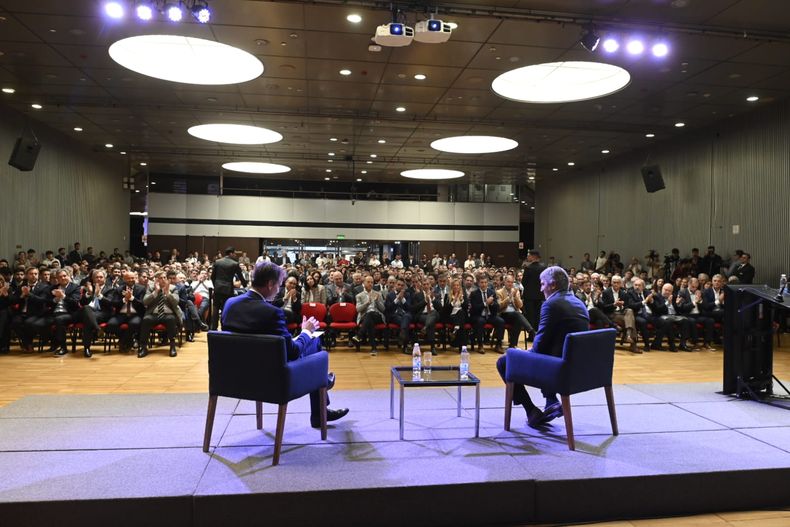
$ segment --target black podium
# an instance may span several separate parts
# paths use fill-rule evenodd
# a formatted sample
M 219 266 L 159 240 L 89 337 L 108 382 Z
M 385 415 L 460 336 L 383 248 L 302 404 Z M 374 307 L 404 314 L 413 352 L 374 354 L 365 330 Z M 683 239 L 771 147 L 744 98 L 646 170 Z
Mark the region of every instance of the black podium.
M 773 322 L 777 319 L 778 311 L 790 309 L 790 295 L 784 295 L 783 301 L 777 300 L 778 290 L 762 285 L 727 285 L 725 291 L 723 389 L 723 393 L 760 400 L 773 396 L 774 379 L 773 370 Z M 783 388 L 785 387 L 776 379 Z

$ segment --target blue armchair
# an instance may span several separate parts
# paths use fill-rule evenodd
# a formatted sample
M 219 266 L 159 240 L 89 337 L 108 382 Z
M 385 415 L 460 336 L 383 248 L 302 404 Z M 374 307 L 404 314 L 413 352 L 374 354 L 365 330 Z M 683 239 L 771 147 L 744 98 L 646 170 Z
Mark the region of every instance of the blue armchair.
M 282 443 L 287 406 L 288 402 L 315 391 L 320 391 L 321 409 L 321 439 L 325 440 L 327 436 L 326 413 L 328 354 L 322 351 L 294 361 L 287 361 L 285 342 L 281 336 L 242 334 L 219 331 L 209 331 L 208 336 L 209 401 L 203 447 L 203 452 L 208 452 L 218 396 L 256 401 L 257 430 L 263 428 L 262 401 L 279 405 L 272 465 L 278 465 Z
M 567 433 L 567 442 L 570 450 L 575 450 L 570 399 L 570 395 L 602 387 L 605 391 L 613 435 L 618 435 L 618 430 L 612 388 L 612 376 L 616 335 L 616 330 L 612 328 L 599 330 L 570 333 L 565 338 L 562 358 L 512 348 L 507 350 L 505 416 L 504 429 L 510 431 L 510 426 L 514 383 L 523 384 L 560 394 Z

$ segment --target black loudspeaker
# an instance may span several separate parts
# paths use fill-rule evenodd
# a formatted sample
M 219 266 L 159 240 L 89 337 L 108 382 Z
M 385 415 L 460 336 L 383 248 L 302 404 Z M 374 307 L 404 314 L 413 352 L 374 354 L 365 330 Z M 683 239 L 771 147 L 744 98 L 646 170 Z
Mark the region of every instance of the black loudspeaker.
M 641 172 L 645 187 L 648 193 L 653 193 L 666 188 L 663 179 L 660 168 L 657 164 L 653 166 L 645 166 L 641 168 Z
M 10 158 L 8 164 L 22 171 L 29 171 L 33 170 L 37 157 L 41 147 L 41 143 L 36 139 L 21 137 L 17 140 Z

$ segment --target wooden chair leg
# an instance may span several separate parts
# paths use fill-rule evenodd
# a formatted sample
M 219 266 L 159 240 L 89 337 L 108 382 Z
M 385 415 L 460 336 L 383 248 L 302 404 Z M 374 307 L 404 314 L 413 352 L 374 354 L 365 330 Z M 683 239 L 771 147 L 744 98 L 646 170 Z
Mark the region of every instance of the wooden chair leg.
M 564 418 L 567 434 L 567 440 L 568 446 L 571 451 L 575 450 L 575 444 L 573 430 L 572 417 L 570 401 L 570 395 L 561 395 L 561 400 L 563 411 Z
M 327 440 L 327 388 L 325 387 L 319 390 L 320 402 L 320 413 L 321 435 L 322 440 Z
M 262 402 L 260 401 L 256 401 L 256 421 L 257 429 L 259 430 L 263 429 L 263 421 Z
M 212 435 L 213 424 L 215 416 L 218 396 L 214 395 L 210 395 L 208 405 L 206 424 L 204 435 L 203 452 L 208 452 L 210 444 L 211 435 Z
M 510 431 L 513 399 L 514 389 L 514 383 L 509 382 L 506 383 L 505 402 L 504 425 L 504 431 Z
M 274 451 L 272 466 L 279 465 L 279 461 L 282 444 L 284 429 L 287 407 L 287 403 L 283 404 L 280 404 L 278 410 L 278 415 L 276 429 Z
M 619 435 L 619 431 L 617 421 L 615 406 L 613 395 L 613 390 L 611 386 L 606 386 L 608 387 L 604 387 L 607 403 L 613 435 Z

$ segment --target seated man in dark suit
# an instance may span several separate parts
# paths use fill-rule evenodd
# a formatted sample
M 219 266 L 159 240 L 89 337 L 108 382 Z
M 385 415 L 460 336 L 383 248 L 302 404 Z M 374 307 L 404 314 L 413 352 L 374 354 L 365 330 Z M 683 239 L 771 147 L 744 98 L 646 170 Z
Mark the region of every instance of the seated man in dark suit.
M 561 357 L 566 335 L 570 333 L 589 330 L 589 322 L 588 311 L 585 305 L 569 291 L 569 277 L 562 267 L 552 266 L 542 271 L 540 275 L 541 290 L 546 300 L 541 306 L 539 324 L 531 352 Z M 523 385 L 515 385 L 513 403 L 523 405 L 528 417 L 528 424 L 534 428 L 562 415 L 562 407 L 555 393 L 542 393 L 546 399 L 545 412 L 541 412 L 533 403 Z M 507 355 L 498 358 L 497 368 L 504 381 L 506 375 Z
M 243 333 L 280 335 L 285 338 L 288 360 L 292 361 L 320 351 L 321 347 L 320 339 L 312 335 L 320 326 L 312 316 L 308 319 L 302 316 L 301 333 L 293 339 L 287 328 L 284 311 L 270 303 L 278 293 L 285 277 L 285 270 L 277 265 L 266 261 L 262 261 L 256 264 L 251 279 L 251 289 L 245 293 L 227 300 L 221 318 L 222 330 Z M 311 427 L 320 428 L 320 395 L 318 391 L 310 393 L 311 413 Z M 347 414 L 349 410 L 345 408 L 337 410 L 327 409 L 327 421 L 333 421 L 341 418 Z M 329 389 L 334 383 L 334 374 L 329 373 Z

